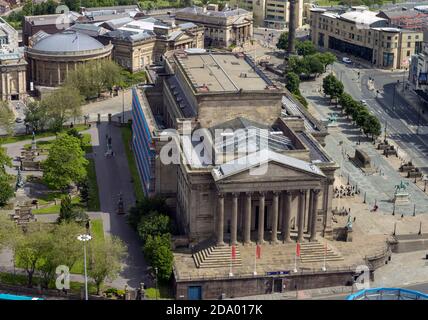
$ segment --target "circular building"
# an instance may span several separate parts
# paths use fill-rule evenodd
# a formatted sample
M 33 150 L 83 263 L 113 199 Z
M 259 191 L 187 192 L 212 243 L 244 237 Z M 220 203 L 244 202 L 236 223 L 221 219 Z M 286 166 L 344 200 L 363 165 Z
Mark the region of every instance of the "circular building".
M 66 78 L 69 72 L 74 70 L 80 65 L 90 61 L 94 61 L 106 59 L 110 59 L 113 46 L 112 44 L 105 45 L 88 35 L 74 31 L 69 30 L 50 35 L 45 33 L 36 34 L 31 47 L 26 47 L 26 57 L 29 64 L 29 78 L 35 85 L 53 87 L 61 85 Z

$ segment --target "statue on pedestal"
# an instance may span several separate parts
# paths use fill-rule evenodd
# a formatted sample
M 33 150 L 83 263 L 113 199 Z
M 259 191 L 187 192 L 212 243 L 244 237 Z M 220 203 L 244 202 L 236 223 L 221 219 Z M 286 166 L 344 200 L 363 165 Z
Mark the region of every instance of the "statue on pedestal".
M 23 188 L 25 183 L 24 184 L 24 180 L 22 176 L 20 168 L 18 168 L 16 182 L 15 191 L 16 191 L 21 188 Z
M 32 135 L 31 151 L 32 150 L 36 150 L 37 148 L 35 137 L 35 133 L 33 130 Z
M 346 226 L 346 227 L 348 231 L 352 231 L 352 221 L 351 216 L 349 213 L 348 220 Z

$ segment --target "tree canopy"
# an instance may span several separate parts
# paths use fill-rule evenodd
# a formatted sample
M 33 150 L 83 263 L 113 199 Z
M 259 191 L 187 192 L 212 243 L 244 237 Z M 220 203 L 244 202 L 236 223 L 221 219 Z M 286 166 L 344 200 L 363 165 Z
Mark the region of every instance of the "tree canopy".
M 299 86 L 300 84 L 300 80 L 297 74 L 293 72 L 288 72 L 286 75 L 286 87 L 291 93 L 300 94 Z
M 342 83 L 332 74 L 327 75 L 323 80 L 323 89 L 325 94 L 331 97 L 329 98 L 332 99 L 339 98 L 344 91 L 344 87 Z
M 93 241 L 91 244 L 90 254 L 91 258 L 91 262 L 88 269 L 88 274 L 94 281 L 97 288 L 97 294 L 99 294 L 101 286 L 106 279 L 114 280 L 118 275 L 122 268 L 121 261 L 127 256 L 125 244 L 118 238 L 113 236 L 109 236 L 103 241 Z
M 81 143 L 79 139 L 67 134 L 60 134 L 54 142 L 53 142 L 46 160 L 43 164 L 43 178 L 46 184 L 51 188 L 57 190 L 61 189 L 61 190 L 65 189 L 74 183 L 76 184 L 82 181 L 86 176 L 86 166 L 88 163 L 84 156 L 84 152 L 81 147 Z
M 12 134 L 14 129 L 15 117 L 13 112 L 9 107 L 9 106 L 8 102 L 4 101 L 0 101 L 0 128 L 4 129 L 8 134 Z
M 284 33 L 281 33 L 279 38 L 278 39 L 278 43 L 277 41 L 276 47 L 281 50 L 287 50 L 288 46 L 288 32 L 283 32 Z

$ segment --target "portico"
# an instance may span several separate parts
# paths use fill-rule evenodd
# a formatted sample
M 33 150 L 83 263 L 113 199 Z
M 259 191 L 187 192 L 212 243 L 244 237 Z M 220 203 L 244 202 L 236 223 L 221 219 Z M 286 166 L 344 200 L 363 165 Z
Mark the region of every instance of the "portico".
M 250 174 L 251 164 L 235 165 L 232 167 L 225 163 L 212 173 L 216 181 L 217 190 L 216 231 L 216 245 L 223 245 L 227 243 L 234 245 L 241 243 L 245 245 L 268 242 L 275 245 L 278 241 L 287 242 L 292 242 L 291 234 L 294 233 L 293 241 L 315 241 L 317 231 L 321 225 L 317 223 L 319 213 L 323 213 L 320 199 L 327 180 L 323 173 L 317 168 L 308 163 L 280 154 L 273 154 L 266 163 L 266 172 L 259 176 Z M 223 175 L 219 176 L 220 171 Z

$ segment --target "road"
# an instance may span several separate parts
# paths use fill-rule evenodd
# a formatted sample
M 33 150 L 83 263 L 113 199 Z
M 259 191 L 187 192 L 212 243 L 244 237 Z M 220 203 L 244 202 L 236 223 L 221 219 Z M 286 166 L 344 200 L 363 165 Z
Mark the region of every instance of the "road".
M 396 93 L 394 96 L 394 86 L 398 79 L 402 81 L 403 73 L 387 73 L 383 71 L 375 71 L 372 69 L 360 69 L 352 68 L 342 63 L 337 62 L 331 67 L 337 76 L 344 84 L 345 91 L 352 95 L 357 100 L 365 100 L 371 112 L 376 115 L 381 122 L 384 130 L 386 125 L 387 137 L 395 141 L 399 148 L 407 153 L 408 157 L 413 161 L 415 165 L 428 174 L 428 124 L 423 118 L 419 116 L 418 112 Z M 368 89 L 367 84 L 369 77 L 375 78 L 375 88 L 380 90 L 381 94 L 376 97 L 376 92 Z

